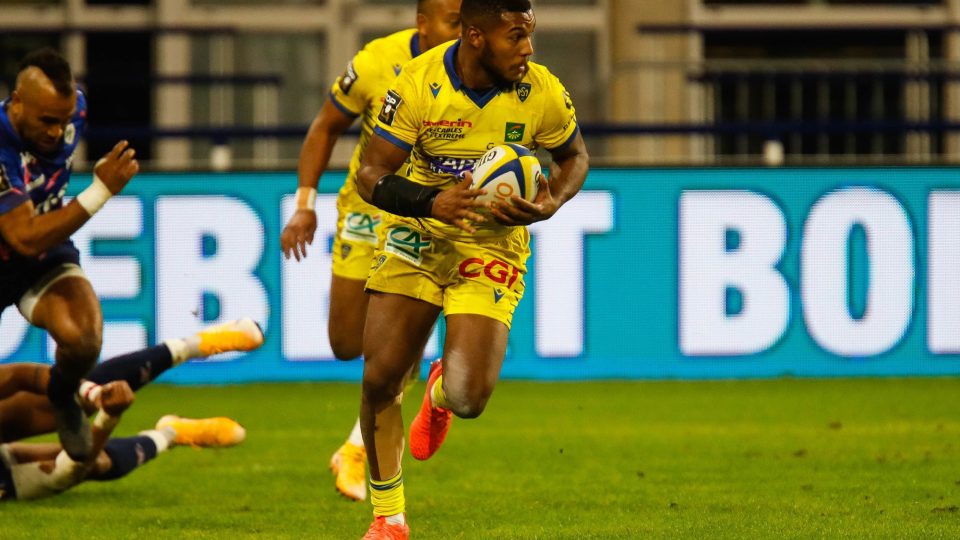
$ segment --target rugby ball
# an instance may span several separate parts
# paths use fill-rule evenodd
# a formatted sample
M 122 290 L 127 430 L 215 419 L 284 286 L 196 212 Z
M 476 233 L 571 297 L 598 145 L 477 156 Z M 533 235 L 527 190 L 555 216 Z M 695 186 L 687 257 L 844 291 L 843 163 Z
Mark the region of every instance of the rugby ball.
M 537 197 L 540 178 L 543 176 L 541 166 L 534 153 L 523 146 L 508 143 L 495 146 L 489 150 L 478 160 L 472 172 L 472 188 L 486 190 L 485 194 L 478 197 L 477 201 L 488 202 L 497 202 L 509 204 L 514 195 L 531 202 Z

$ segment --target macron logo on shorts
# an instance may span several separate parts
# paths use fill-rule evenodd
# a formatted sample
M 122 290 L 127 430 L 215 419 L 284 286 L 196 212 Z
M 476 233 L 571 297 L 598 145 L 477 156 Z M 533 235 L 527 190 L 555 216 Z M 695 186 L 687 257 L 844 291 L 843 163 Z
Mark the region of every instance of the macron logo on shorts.
M 497 303 L 502 299 L 505 293 L 502 289 L 498 288 L 493 291 L 494 298 L 494 302 Z

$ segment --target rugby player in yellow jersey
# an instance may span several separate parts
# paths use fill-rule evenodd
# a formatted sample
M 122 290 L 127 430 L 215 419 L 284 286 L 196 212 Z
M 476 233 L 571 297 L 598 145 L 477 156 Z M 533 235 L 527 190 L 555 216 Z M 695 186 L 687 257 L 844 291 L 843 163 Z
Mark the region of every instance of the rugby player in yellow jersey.
M 384 94 L 405 63 L 425 51 L 458 37 L 460 31 L 459 0 L 417 0 L 417 28 L 401 31 L 372 41 L 354 56 L 345 73 L 334 83 L 329 96 L 310 127 L 301 151 L 298 168 L 297 209 L 281 233 L 281 247 L 287 259 L 293 256 L 298 260 L 306 256 L 306 245 L 312 243 L 317 226 L 314 204 L 319 178 L 325 170 L 337 139 L 358 117 L 362 117 L 361 135 L 349 166 L 347 177 L 337 197 L 338 221 L 333 246 L 328 332 L 331 347 L 336 357 L 345 360 L 359 357 L 362 351 L 362 335 L 367 309 L 367 296 L 363 290 L 383 220 L 381 211 L 362 200 L 357 193 L 355 179 L 364 150 L 372 134 Z M 336 476 L 336 487 L 343 495 L 356 500 L 365 500 L 367 491 L 366 460 L 358 419 L 348 438 L 331 459 L 331 469 Z
M 529 62 L 536 19 L 529 0 L 463 0 L 461 39 L 436 48 L 409 62 L 387 93 L 357 178 L 361 196 L 385 212 L 385 230 L 366 284 L 370 297 L 363 344 L 365 362 L 361 408 L 361 426 L 370 468 L 371 497 L 375 518 L 364 539 L 407 539 L 401 463 L 404 436 L 400 405 L 405 374 L 416 361 L 441 310 L 447 319 L 443 359 L 431 367 L 423 403 L 411 426 L 410 449 L 415 458 L 428 459 L 442 443 L 453 414 L 470 419 L 481 415 L 499 377 L 513 313 L 523 293 L 529 245 L 528 224 L 549 218 L 582 188 L 588 169 L 588 155 L 578 128 L 573 104 L 561 83 L 545 67 Z M 472 166 L 491 146 L 507 142 L 550 151 L 554 165 L 549 183 L 542 180 L 537 198 L 531 203 L 518 198 L 489 208 L 493 219 L 485 220 L 481 213 L 485 205 L 475 200 L 481 191 L 470 188 Z M 410 157 L 404 176 L 394 173 Z

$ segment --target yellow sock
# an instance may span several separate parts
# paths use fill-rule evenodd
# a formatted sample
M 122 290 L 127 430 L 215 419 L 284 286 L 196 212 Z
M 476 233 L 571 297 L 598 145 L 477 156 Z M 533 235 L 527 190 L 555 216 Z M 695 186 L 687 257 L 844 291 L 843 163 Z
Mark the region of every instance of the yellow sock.
M 435 407 L 447 409 L 449 408 L 449 404 L 447 403 L 445 394 L 442 387 L 443 375 L 440 375 L 435 382 L 433 386 L 430 390 L 432 402 Z
M 381 481 L 375 480 L 371 478 L 369 482 L 371 489 L 371 500 L 374 510 L 374 516 L 390 516 L 405 513 L 405 501 L 402 474 L 402 469 L 396 475 L 391 478 Z

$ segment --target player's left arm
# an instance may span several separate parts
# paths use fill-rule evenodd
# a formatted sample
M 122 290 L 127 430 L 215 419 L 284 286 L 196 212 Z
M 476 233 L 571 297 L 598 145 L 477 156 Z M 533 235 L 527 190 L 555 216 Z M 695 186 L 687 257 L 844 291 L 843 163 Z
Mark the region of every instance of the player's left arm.
M 37 363 L 13 363 L 0 366 L 0 399 L 4 399 L 18 392 L 23 391 L 40 395 L 46 395 L 46 389 L 49 379 L 49 366 Z
M 511 226 L 527 225 L 548 219 L 554 215 L 558 209 L 580 191 L 586 178 L 589 167 L 589 157 L 581 134 L 577 131 L 569 143 L 561 149 L 552 152 L 553 162 L 549 181 L 541 175 L 539 182 L 539 191 L 535 200 L 530 202 L 516 196 L 511 200 L 512 204 L 497 204 L 492 210 L 493 215 L 500 224 Z
M 119 421 L 120 416 L 134 401 L 134 394 L 127 381 L 113 381 L 102 386 L 100 399 L 101 409 L 92 426 L 93 449 L 90 459 L 85 462 L 75 462 L 58 445 L 42 443 L 11 443 L 7 448 L 18 462 L 18 466 L 28 466 L 37 467 L 41 475 L 33 478 L 31 484 L 18 487 L 18 499 L 35 499 L 57 494 L 79 484 L 96 465 L 109 437 Z
M 589 161 L 587 150 L 579 129 L 572 98 L 558 78 L 543 70 L 535 79 L 537 84 L 542 85 L 543 91 L 539 93 L 543 100 L 538 103 L 542 111 L 542 119 L 534 134 L 533 142 L 551 152 L 553 160 L 549 182 L 542 175 L 539 179 L 537 197 L 531 202 L 517 196 L 512 197 L 510 204 L 498 203 L 492 214 L 499 223 L 509 226 L 521 226 L 548 219 L 554 215 L 560 207 L 579 192 L 587 176 Z

